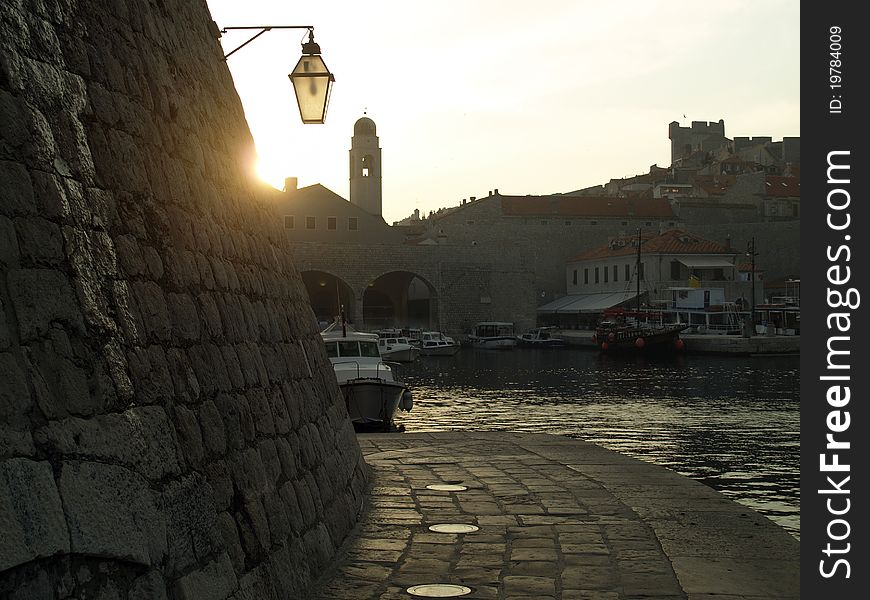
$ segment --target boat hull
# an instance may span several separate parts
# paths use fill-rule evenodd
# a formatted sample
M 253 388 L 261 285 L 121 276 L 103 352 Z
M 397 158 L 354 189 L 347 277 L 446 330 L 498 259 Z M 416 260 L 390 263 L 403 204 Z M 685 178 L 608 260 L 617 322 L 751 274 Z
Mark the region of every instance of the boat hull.
M 445 345 L 447 346 L 423 347 L 420 351 L 423 356 L 454 356 L 459 350 L 459 345 Z
M 491 338 L 475 338 L 471 339 L 471 346 L 475 348 L 485 349 L 508 350 L 515 348 L 517 343 L 516 339 L 512 337 L 493 337 Z
M 644 328 L 635 328 L 631 327 L 613 330 L 597 330 L 595 334 L 595 342 L 603 352 L 678 352 L 684 350 L 684 344 L 680 337 L 680 333 L 686 326 L 680 326 L 658 330 L 652 330 Z
M 339 385 L 344 397 L 350 420 L 356 425 L 379 428 L 386 431 L 391 428 L 394 416 L 400 405 L 407 388 L 401 384 L 377 378 L 360 378 L 347 380 Z
M 414 362 L 418 357 L 420 353 L 420 350 L 414 347 L 410 347 L 402 350 L 382 352 L 382 359 L 397 362 Z

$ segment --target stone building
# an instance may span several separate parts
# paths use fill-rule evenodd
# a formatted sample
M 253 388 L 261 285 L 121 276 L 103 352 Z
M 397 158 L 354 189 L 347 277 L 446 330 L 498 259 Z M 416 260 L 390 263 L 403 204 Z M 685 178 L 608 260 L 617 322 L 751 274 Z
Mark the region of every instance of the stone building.
M 639 289 L 641 305 L 660 308 L 668 306 L 672 300 L 672 289 L 690 286 L 721 289 L 725 302 L 746 301 L 751 297 L 751 283 L 743 277 L 741 269 L 742 252 L 730 247 L 674 228 L 658 234 L 652 232 L 614 237 L 604 244 L 568 259 L 565 268 L 567 295 L 538 308 L 538 314 L 545 320 L 576 325 L 589 325 L 595 321 L 603 310 L 617 306 L 636 305 Z M 762 301 L 760 284 L 756 291 L 758 303 Z

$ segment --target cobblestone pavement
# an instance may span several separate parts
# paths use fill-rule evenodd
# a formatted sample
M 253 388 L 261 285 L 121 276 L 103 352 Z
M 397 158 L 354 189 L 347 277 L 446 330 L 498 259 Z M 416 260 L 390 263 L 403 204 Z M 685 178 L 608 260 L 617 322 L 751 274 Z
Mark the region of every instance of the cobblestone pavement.
M 799 598 L 799 543 L 790 534 L 752 510 L 733 502 L 704 485 L 669 471 L 575 439 L 535 434 L 446 432 L 426 434 L 364 434 L 357 436 L 374 475 L 369 508 L 314 597 L 323 600 L 392 600 L 416 598 L 406 588 L 424 584 L 447 583 L 472 589 L 460 598 L 511 600 L 569 600 L 680 599 L 699 600 L 778 599 Z M 474 524 L 480 530 L 463 534 L 435 533 L 428 527 L 444 523 Z M 465 491 L 442 491 L 426 488 L 434 484 L 462 485 Z

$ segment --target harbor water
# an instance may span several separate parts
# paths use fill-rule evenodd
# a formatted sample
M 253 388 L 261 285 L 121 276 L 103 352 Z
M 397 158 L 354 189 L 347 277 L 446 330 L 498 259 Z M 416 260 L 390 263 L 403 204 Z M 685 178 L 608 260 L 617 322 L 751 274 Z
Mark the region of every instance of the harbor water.
M 709 485 L 734 500 L 758 511 L 800 538 L 799 497 L 799 356 L 764 357 L 693 355 L 660 357 L 603 355 L 593 350 L 572 348 L 543 350 L 518 348 L 511 351 L 462 349 L 455 357 L 423 357 L 400 368 L 400 375 L 413 391 L 415 400 L 412 412 L 397 414 L 396 423 L 408 432 L 448 430 L 491 431 L 495 430 L 557 434 L 582 439 L 651 463 L 661 465 Z

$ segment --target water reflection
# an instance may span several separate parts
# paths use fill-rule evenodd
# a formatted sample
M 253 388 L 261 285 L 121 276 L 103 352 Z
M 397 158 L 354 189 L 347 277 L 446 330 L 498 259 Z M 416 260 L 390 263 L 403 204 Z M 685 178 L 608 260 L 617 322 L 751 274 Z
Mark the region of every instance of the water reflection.
M 764 514 L 799 538 L 799 357 L 746 357 L 683 355 L 673 357 L 603 356 L 593 351 L 577 349 L 551 350 L 479 351 L 464 349 L 454 357 L 426 357 L 402 368 L 402 376 L 414 391 L 415 409 L 398 417 L 408 432 L 455 429 L 498 430 L 559 434 L 586 440 L 646 461 L 662 465 L 703 482 Z

